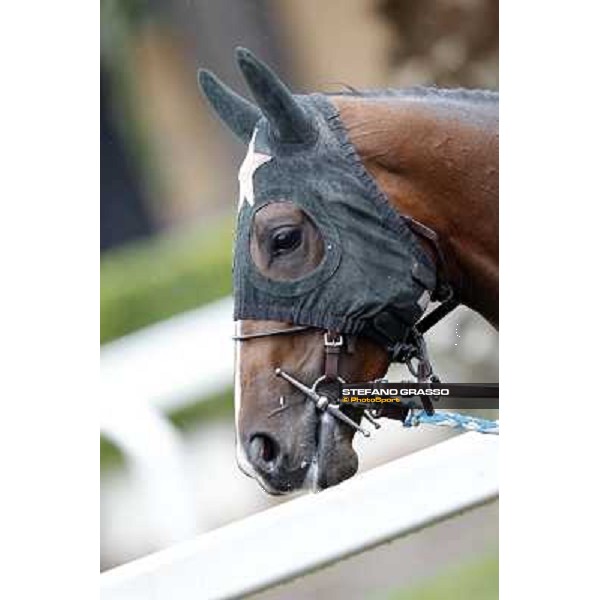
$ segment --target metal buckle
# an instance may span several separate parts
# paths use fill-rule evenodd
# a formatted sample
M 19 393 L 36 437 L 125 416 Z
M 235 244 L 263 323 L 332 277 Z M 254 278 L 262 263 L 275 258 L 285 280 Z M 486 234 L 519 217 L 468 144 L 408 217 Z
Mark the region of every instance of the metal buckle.
M 343 345 L 344 340 L 342 335 L 340 334 L 336 334 L 338 338 L 333 341 L 329 339 L 329 332 L 324 333 L 324 345 L 327 347 L 339 347 Z

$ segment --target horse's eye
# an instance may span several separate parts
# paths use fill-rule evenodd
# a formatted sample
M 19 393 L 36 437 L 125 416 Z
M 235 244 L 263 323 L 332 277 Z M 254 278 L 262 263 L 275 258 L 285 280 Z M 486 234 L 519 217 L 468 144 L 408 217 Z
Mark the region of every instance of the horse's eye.
M 272 234 L 270 244 L 271 251 L 274 256 L 276 256 L 290 252 L 295 249 L 300 245 L 302 237 L 302 233 L 300 228 L 292 227 L 285 227 L 279 229 Z

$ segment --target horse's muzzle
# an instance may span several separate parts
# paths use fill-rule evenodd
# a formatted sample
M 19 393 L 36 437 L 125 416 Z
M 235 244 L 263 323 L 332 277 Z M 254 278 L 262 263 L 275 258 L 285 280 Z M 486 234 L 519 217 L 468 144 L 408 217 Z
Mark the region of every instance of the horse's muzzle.
M 272 433 L 268 432 L 259 432 L 251 435 L 248 442 L 244 444 L 248 461 L 254 472 L 253 475 L 267 492 L 275 495 L 288 493 L 302 488 L 310 465 L 310 458 L 300 459 L 287 449 L 286 444 Z
M 244 437 L 243 446 L 254 476 L 269 494 L 284 494 L 303 489 L 317 491 L 337 484 L 353 475 L 358 467 L 358 458 L 352 447 L 352 439 L 355 431 L 328 413 L 321 413 L 307 405 L 307 414 L 301 424 L 297 421 L 290 427 L 282 427 L 269 431 L 256 431 Z

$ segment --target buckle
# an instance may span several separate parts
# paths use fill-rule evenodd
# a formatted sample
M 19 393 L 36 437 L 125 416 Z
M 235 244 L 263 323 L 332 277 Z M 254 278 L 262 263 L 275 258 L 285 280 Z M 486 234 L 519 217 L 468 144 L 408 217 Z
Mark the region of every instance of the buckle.
M 342 334 L 332 334 L 336 337 L 333 340 L 329 338 L 330 332 L 326 332 L 324 335 L 324 345 L 327 347 L 339 347 L 343 345 L 344 341 Z

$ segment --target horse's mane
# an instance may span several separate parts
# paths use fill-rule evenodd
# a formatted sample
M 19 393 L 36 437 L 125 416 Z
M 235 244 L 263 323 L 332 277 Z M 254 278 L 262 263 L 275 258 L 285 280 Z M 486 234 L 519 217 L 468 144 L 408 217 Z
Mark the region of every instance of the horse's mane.
M 417 86 L 400 89 L 375 89 L 359 90 L 347 85 L 343 84 L 344 89 L 340 91 L 327 93 L 327 95 L 336 96 L 346 96 L 372 98 L 407 98 L 405 97 L 461 101 L 498 103 L 499 96 L 497 91 L 478 89 L 452 88 L 440 88 L 433 86 Z

